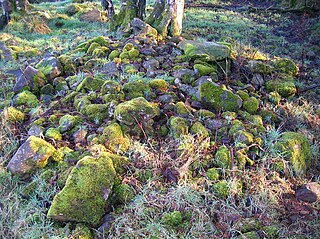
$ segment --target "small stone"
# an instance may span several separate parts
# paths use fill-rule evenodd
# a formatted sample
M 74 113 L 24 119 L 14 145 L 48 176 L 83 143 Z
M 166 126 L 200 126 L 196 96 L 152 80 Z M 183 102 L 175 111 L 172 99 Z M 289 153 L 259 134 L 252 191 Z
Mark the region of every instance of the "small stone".
M 320 184 L 316 182 L 310 182 L 312 183 L 308 183 L 302 186 L 298 189 L 297 189 L 295 193 L 297 201 L 302 201 L 310 203 L 313 203 L 317 201 L 320 201 Z

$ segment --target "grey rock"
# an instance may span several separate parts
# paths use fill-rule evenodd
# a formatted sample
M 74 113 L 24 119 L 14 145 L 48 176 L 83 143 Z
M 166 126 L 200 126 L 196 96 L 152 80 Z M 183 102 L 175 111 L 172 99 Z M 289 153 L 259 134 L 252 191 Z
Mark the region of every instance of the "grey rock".
M 298 189 L 296 191 L 296 197 L 298 201 L 302 201 L 312 203 L 318 201 L 320 201 L 320 184 L 316 182 L 310 182 L 312 183 L 308 183 L 302 186 Z
M 256 86 L 259 86 L 260 87 L 264 85 L 264 79 L 262 75 L 260 74 L 254 74 L 252 78 L 251 83 Z
M 36 66 L 36 68 L 42 71 L 46 76 L 49 80 L 51 80 L 61 75 L 63 69 L 61 64 L 59 60 L 55 57 L 51 56 L 41 60 Z
M 158 60 L 154 59 L 153 59 L 143 62 L 143 67 L 148 71 L 154 70 L 159 68 L 160 65 Z
M 39 75 L 39 79 L 36 83 L 34 79 L 36 77 L 38 77 L 39 71 L 31 66 L 27 66 L 22 75 L 18 77 L 15 84 L 13 88 L 13 91 L 17 93 L 26 87 L 30 87 L 31 90 L 34 90 L 45 84 L 45 82 L 43 78 L 42 81 L 38 81 L 42 78 Z

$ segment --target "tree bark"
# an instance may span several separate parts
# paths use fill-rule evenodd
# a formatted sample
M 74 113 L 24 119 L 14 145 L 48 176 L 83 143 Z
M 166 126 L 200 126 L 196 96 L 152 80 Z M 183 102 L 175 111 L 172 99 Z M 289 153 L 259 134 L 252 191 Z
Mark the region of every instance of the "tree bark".
M 112 19 L 113 18 L 115 14 L 114 7 L 112 1 L 113 0 L 101 0 L 101 4 L 103 8 L 103 10 L 106 10 L 108 14 L 109 19 Z
M 166 35 L 179 36 L 182 31 L 182 25 L 184 6 L 184 0 L 157 0 L 155 4 L 152 12 L 146 20 L 146 22 L 156 28 L 161 35 L 166 36 Z

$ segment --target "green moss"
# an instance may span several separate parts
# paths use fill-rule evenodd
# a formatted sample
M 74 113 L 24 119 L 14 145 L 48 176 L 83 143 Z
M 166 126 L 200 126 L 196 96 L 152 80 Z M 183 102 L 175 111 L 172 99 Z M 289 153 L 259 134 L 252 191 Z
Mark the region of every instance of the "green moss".
M 101 140 L 109 150 L 115 153 L 123 153 L 127 151 L 130 145 L 130 139 L 124 136 L 120 125 L 116 123 L 113 123 L 104 128 Z
M 124 73 L 129 74 L 134 74 L 138 72 L 138 71 L 133 65 L 129 64 L 128 66 L 127 64 L 124 68 Z
M 161 125 L 161 126 L 158 132 L 160 136 L 164 137 L 168 135 L 169 134 L 169 130 L 167 126 L 165 125 Z
M 78 239 L 92 239 L 94 238 L 92 233 L 91 232 L 89 227 L 83 224 L 77 224 L 75 229 L 72 233 L 71 238 Z
M 77 86 L 76 90 L 77 92 L 82 91 L 82 92 L 95 91 L 99 91 L 104 83 L 105 83 L 105 81 L 101 79 L 94 77 L 88 76 L 86 77 L 85 77 L 83 81 Z
M 127 51 L 126 52 L 134 49 L 134 47 L 132 43 L 128 43 L 123 47 L 123 51 Z
M 192 110 L 192 108 L 191 107 L 186 105 L 183 102 L 179 101 L 181 102 L 177 102 L 175 105 L 175 110 L 177 114 L 183 116 L 187 116 L 191 114 Z
M 244 239 L 260 239 L 260 238 L 259 234 L 255 231 L 253 231 L 249 232 L 243 233 L 241 237 L 239 238 Z
M 280 103 L 281 99 L 281 97 L 279 93 L 274 91 L 275 92 L 270 92 L 270 93 L 268 97 L 269 101 L 275 104 L 276 105 L 278 105 Z
M 106 94 L 108 93 L 113 94 L 117 94 L 121 92 L 122 90 L 122 88 L 120 84 L 119 83 L 112 80 L 109 80 L 105 81 L 100 90 L 101 94 Z
M 109 112 L 109 108 L 107 104 L 90 104 L 86 105 L 83 105 L 85 106 L 81 108 L 80 113 L 84 114 L 86 116 L 94 123 L 98 124 L 102 123 L 105 119 L 109 118 L 110 114 Z
M 230 193 L 229 191 L 228 182 L 226 180 L 222 180 L 212 185 L 212 190 L 218 197 L 223 199 L 228 197 Z
M 171 117 L 169 121 L 169 126 L 171 134 L 174 138 L 177 138 L 181 136 L 182 135 L 187 135 L 189 129 L 188 122 L 186 119 L 179 117 Z
M 161 79 L 154 79 L 149 82 L 149 86 L 158 93 L 158 92 L 162 94 L 166 93 L 168 91 L 169 87 L 168 83 L 165 80 Z
M 62 135 L 59 130 L 60 129 L 54 128 L 50 128 L 46 131 L 45 135 L 48 139 L 49 138 L 56 140 L 62 140 Z
M 311 158 L 310 145 L 308 140 L 306 137 L 299 133 L 293 132 L 285 132 L 281 137 L 279 141 L 275 146 L 275 148 L 281 151 L 284 155 L 286 160 L 290 161 L 292 165 L 294 171 L 297 175 L 301 176 L 305 174 L 309 166 L 310 168 L 311 162 Z
M 12 123 L 22 122 L 25 118 L 25 114 L 19 110 L 13 107 L 9 107 L 4 110 L 5 119 L 8 121 Z
M 102 151 L 102 152 L 98 154 L 101 156 L 108 157 L 112 159 L 113 163 L 115 169 L 118 174 L 122 174 L 122 173 L 126 172 L 127 166 L 129 163 L 129 159 L 126 157 L 114 154 L 106 151 Z
M 236 93 L 238 94 L 243 101 L 248 99 L 250 97 L 248 93 L 247 92 L 242 90 L 238 90 Z
M 61 133 L 63 133 L 72 129 L 79 123 L 79 118 L 77 116 L 73 116 L 69 114 L 65 114 L 67 115 L 62 116 L 59 121 L 59 129 Z
M 282 59 L 278 59 L 273 62 L 275 72 L 281 73 L 293 76 L 297 75 L 299 69 L 297 65 L 291 60 L 286 58 L 280 58 Z
M 116 173 L 111 159 L 107 157 L 101 156 L 97 158 L 87 156 L 82 158 L 72 170 L 68 178 L 65 186 L 54 198 L 51 206 L 48 212 L 48 217 L 60 221 L 70 221 L 86 223 L 94 226 L 98 226 L 102 218 L 105 213 L 105 209 L 107 204 L 107 200 L 113 186 Z
M 118 57 L 119 57 L 120 53 L 120 51 L 118 50 L 114 50 L 109 54 L 109 58 L 111 61 Z
M 248 66 L 252 73 L 267 74 L 271 74 L 273 70 L 273 68 L 269 63 L 261 61 L 253 60 L 252 60 L 248 62 Z
M 237 117 L 237 113 L 233 112 L 225 111 L 227 112 L 223 112 L 221 115 L 223 119 L 224 118 L 226 120 L 228 121 L 226 122 L 230 122 L 236 119 Z
M 37 107 L 40 103 L 37 98 L 38 97 L 31 92 L 26 90 L 19 93 L 15 96 L 13 100 L 14 104 L 15 105 L 19 106 L 22 105 L 26 105 L 28 107 L 33 108 Z
M 214 161 L 217 166 L 224 169 L 231 168 L 231 164 L 230 153 L 229 149 L 225 146 L 221 146 L 217 151 L 215 155 Z
M 179 211 L 172 211 L 174 212 L 169 212 L 164 214 L 161 219 L 164 224 L 171 227 L 177 227 L 181 225 L 183 221 L 183 216 L 181 212 Z
M 63 72 L 68 75 L 71 75 L 77 72 L 77 70 L 76 66 L 73 61 L 72 57 L 66 54 L 59 56 L 58 59 L 59 60 L 63 67 Z
M 93 50 L 92 55 L 93 56 L 94 56 L 99 58 L 108 56 L 108 55 L 110 51 L 111 50 L 107 47 L 102 46 L 102 47 L 97 48 Z
M 151 91 L 150 86 L 149 88 L 148 84 L 141 80 L 136 80 L 138 81 L 135 81 L 127 83 L 123 86 L 123 90 L 125 93 L 127 98 L 129 99 L 133 99 L 139 97 L 148 97 L 146 96 L 150 95 Z
M 148 101 L 141 97 L 137 98 L 135 98 L 129 101 L 124 102 L 116 106 L 114 113 L 114 117 L 121 123 L 129 126 L 136 125 L 138 121 L 139 122 L 143 122 L 146 123 L 151 119 L 160 114 L 160 110 L 158 104 L 153 103 L 149 103 Z
M 258 110 L 259 106 L 259 100 L 254 97 L 249 97 L 249 98 L 243 101 L 243 108 L 248 112 L 251 114 L 253 114 Z
M 134 198 L 135 194 L 134 190 L 133 189 L 130 185 L 126 184 L 122 184 L 118 185 L 115 185 L 114 190 L 113 188 L 114 196 L 117 202 L 122 203 L 126 203 L 130 201 Z
M 209 118 L 214 119 L 216 117 L 215 113 L 212 112 L 208 110 L 203 109 L 199 109 L 201 110 L 198 110 L 196 114 L 199 118 L 203 118 L 205 119 Z
M 92 54 L 94 51 L 95 50 L 101 47 L 101 45 L 95 42 L 94 42 L 92 43 L 91 43 L 87 51 L 87 54 L 92 55 Z
M 273 239 L 275 239 L 279 238 L 279 234 L 280 230 L 277 226 L 265 226 L 261 228 L 261 232 L 262 230 L 266 235 L 267 233 L 268 238 Z
M 208 129 L 199 122 L 195 122 L 190 129 L 190 133 L 198 136 L 202 138 L 206 138 L 209 137 L 209 133 Z
M 273 92 L 273 91 L 277 92 L 283 97 L 287 97 L 294 96 L 294 95 L 296 92 L 296 88 L 294 83 L 294 79 L 292 77 L 288 77 L 282 76 L 280 78 L 272 80 L 267 81 L 266 83 L 266 87 L 269 92 Z
M 204 64 L 196 64 L 194 65 L 194 69 L 198 71 L 200 75 L 201 76 L 207 76 L 217 72 L 217 69 L 215 65 L 211 65 L 203 63 Z
M 217 181 L 219 178 L 220 177 L 219 172 L 216 168 L 211 168 L 207 170 L 206 174 L 207 178 L 213 181 Z
M 218 112 L 218 111 L 222 110 L 223 111 L 228 111 L 237 112 L 242 105 L 242 101 L 240 97 L 239 96 L 234 94 L 230 91 L 224 89 L 209 82 L 206 82 L 200 86 L 200 99 L 202 103 L 211 109 L 212 109 Z

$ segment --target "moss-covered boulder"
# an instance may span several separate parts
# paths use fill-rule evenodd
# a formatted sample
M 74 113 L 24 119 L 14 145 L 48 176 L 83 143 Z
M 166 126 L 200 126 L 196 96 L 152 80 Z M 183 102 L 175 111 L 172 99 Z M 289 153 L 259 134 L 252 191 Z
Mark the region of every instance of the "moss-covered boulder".
M 26 141 L 26 142 L 22 144 L 12 158 L 7 166 L 8 170 L 15 174 L 25 177 L 29 176 L 37 170 L 37 169 L 45 167 L 47 165 L 49 158 L 55 154 L 56 150 L 51 144 L 40 138 L 34 136 L 30 136 Z
M 151 89 L 147 83 L 141 80 L 136 80 L 138 81 L 129 82 L 125 84 L 124 83 L 123 90 L 127 99 L 133 99 L 139 97 L 150 98 L 151 94 Z
M 299 69 L 297 65 L 291 60 L 286 58 L 279 58 L 281 59 L 277 59 L 273 62 L 274 70 L 275 72 L 284 74 L 288 75 L 293 76 L 297 75 Z
M 217 71 L 217 67 L 215 65 L 202 63 L 202 64 L 199 63 L 194 65 L 194 70 L 196 70 L 199 74 L 201 76 L 205 76 L 213 74 L 211 73 L 216 73 Z
M 196 59 L 200 59 L 206 61 L 217 61 L 225 59 L 230 57 L 230 50 L 227 46 L 215 43 L 216 42 L 202 42 L 190 40 L 182 40 L 178 45 L 179 48 L 183 50 L 185 55 L 189 58 L 194 60 Z
M 104 83 L 105 81 L 96 77 L 86 76 L 83 81 L 77 86 L 76 91 L 81 92 L 95 91 L 99 91 Z
M 252 134 L 251 133 L 244 130 L 240 130 L 236 132 L 235 132 L 233 136 L 234 140 L 244 144 L 248 145 L 252 143 L 253 143 L 254 138 Z
M 294 171 L 297 175 L 301 176 L 305 174 L 307 169 L 310 167 L 311 163 L 311 158 L 310 145 L 308 139 L 303 135 L 299 133 L 293 132 L 285 132 L 281 137 L 279 141 L 275 146 L 275 148 L 279 150 L 284 155 L 285 159 L 291 162 Z
M 251 114 L 257 113 L 255 112 L 258 110 L 259 106 L 259 100 L 254 97 L 249 97 L 249 98 L 243 101 L 243 108 L 248 112 Z
M 139 122 L 147 122 L 156 116 L 160 115 L 160 109 L 158 105 L 158 104 L 148 102 L 147 100 L 142 97 L 139 97 L 122 103 L 116 106 L 114 113 L 114 115 L 115 119 L 119 121 L 121 123 L 130 126 L 135 125 Z
M 82 107 L 81 108 L 80 113 L 81 113 L 86 116 L 93 122 L 97 124 L 98 124 L 102 123 L 104 119 L 108 119 L 110 117 L 109 106 L 108 104 L 93 104 L 89 103 L 91 104 L 87 104 Z
M 40 103 L 36 95 L 31 92 L 27 90 L 26 90 L 24 91 L 23 91 L 14 96 L 12 102 L 14 106 L 19 106 L 23 105 L 29 107 L 29 108 L 33 108 L 37 107 Z
M 19 92 L 22 90 L 28 89 L 29 90 L 33 92 L 37 92 L 40 88 L 46 84 L 47 82 L 45 75 L 40 71 L 31 66 L 27 66 L 22 75 L 18 77 L 13 89 L 14 92 Z
M 130 139 L 123 134 L 122 130 L 120 125 L 116 123 L 113 123 L 104 128 L 103 133 L 100 139 L 100 140 L 102 144 L 103 142 L 107 149 L 108 149 L 114 153 L 123 153 L 127 151 L 130 145 Z
M 297 92 L 293 77 L 288 76 L 280 76 L 279 78 L 267 81 L 266 83 L 266 87 L 269 92 L 278 92 L 282 97 L 286 97 L 295 96 L 293 95 Z
M 174 138 L 177 138 L 181 136 L 182 135 L 187 135 L 189 131 L 188 121 L 185 119 L 181 117 L 171 117 L 169 121 L 169 127 L 171 134 Z
M 25 114 L 19 110 L 14 107 L 9 107 L 4 110 L 4 116 L 6 120 L 12 123 L 22 122 L 25 118 Z
M 94 226 L 98 226 L 105 212 L 105 209 L 107 205 L 107 200 L 112 190 L 116 173 L 111 158 L 102 155 L 97 158 L 87 156 L 81 159 L 72 170 L 63 189 L 55 196 L 47 215 L 50 218 L 61 221 L 69 221 L 85 223 Z
M 167 92 L 169 88 L 169 85 L 165 80 L 161 79 L 154 79 L 149 82 L 149 84 L 150 88 L 158 94 L 163 94 Z
M 62 140 L 62 134 L 61 134 L 59 129 L 55 128 L 51 128 L 47 129 L 47 130 L 45 134 L 46 137 L 54 140 Z
M 201 103 L 202 103 L 210 109 L 219 112 L 220 110 L 225 111 L 237 112 L 241 107 L 242 106 L 242 102 L 241 98 L 237 95 L 228 90 L 226 90 L 221 87 L 209 82 L 205 82 L 207 83 L 203 83 L 200 87 L 200 97 Z

